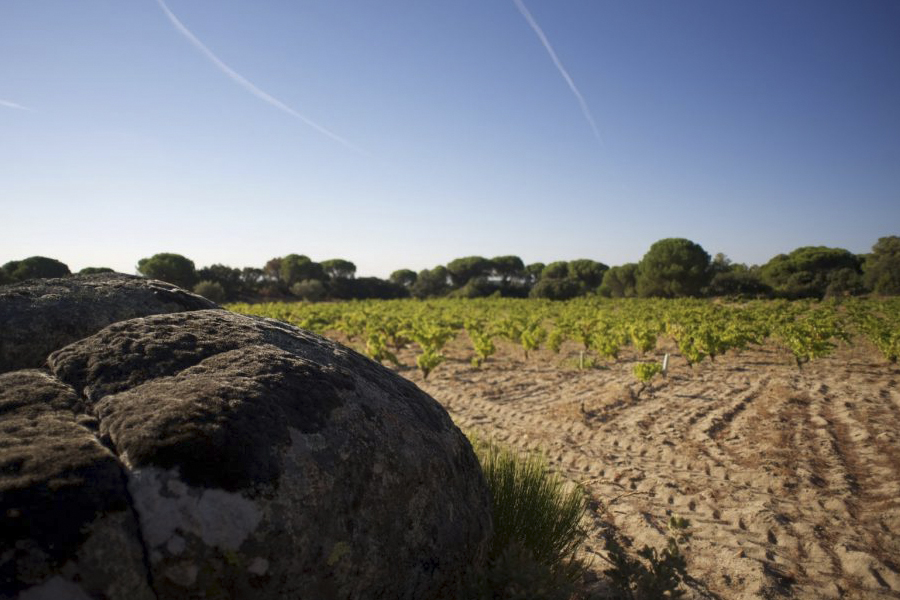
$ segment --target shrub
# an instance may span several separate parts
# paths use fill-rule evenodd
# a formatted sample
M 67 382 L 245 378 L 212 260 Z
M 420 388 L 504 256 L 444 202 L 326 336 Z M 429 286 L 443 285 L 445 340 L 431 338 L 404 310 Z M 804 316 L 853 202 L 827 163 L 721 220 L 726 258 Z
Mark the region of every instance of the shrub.
M 320 263 L 323 270 L 330 279 L 351 279 L 355 277 L 356 267 L 354 263 L 344 259 L 329 259 Z
M 141 258 L 137 265 L 138 272 L 147 277 L 160 280 L 190 290 L 196 282 L 196 271 L 194 262 L 184 256 L 173 253 L 158 253 L 149 258 Z
M 301 299 L 314 302 L 324 299 L 326 292 L 326 288 L 322 281 L 315 279 L 310 279 L 295 283 L 291 288 L 291 293 Z
M 391 273 L 389 280 L 394 283 L 409 288 L 416 282 L 417 277 L 417 273 L 409 269 L 400 269 Z
M 769 285 L 781 296 L 791 298 L 813 297 L 820 298 L 825 296 L 835 276 L 839 279 L 833 292 L 838 293 L 844 290 L 840 286 L 853 285 L 848 279 L 846 272 L 838 276 L 836 272 L 847 269 L 856 274 L 860 273 L 860 258 L 845 249 L 822 247 L 800 247 L 788 254 L 779 254 L 760 268 L 763 281 Z
M 12 261 L 5 264 L 2 268 L 10 282 L 18 282 L 38 278 L 56 278 L 70 275 L 70 270 L 65 264 L 55 259 L 39 256 L 33 256 L 20 261 Z
M 223 303 L 226 299 L 226 293 L 222 285 L 217 282 L 206 280 L 201 281 L 194 287 L 193 292 L 210 300 L 217 303 Z
M 616 298 L 627 297 L 634 297 L 636 294 L 636 285 L 635 276 L 637 269 L 637 263 L 627 263 L 623 265 L 612 267 L 605 272 L 601 284 L 598 289 L 598 293 L 603 296 Z
M 78 274 L 83 275 L 87 275 L 107 273 L 112 273 L 116 272 L 113 269 L 105 267 L 85 267 L 78 272 Z
M 280 259 L 279 270 L 279 279 L 285 284 L 289 286 L 308 280 L 323 280 L 327 278 L 325 271 L 320 263 L 315 262 L 305 255 L 290 254 Z
M 750 270 L 736 271 L 721 272 L 714 274 L 706 293 L 711 296 L 759 297 L 769 297 L 772 293 L 772 288 L 761 281 L 758 274 Z
M 586 509 L 586 499 L 581 489 L 568 486 L 561 477 L 550 472 L 544 460 L 537 454 L 522 454 L 476 438 L 473 444 L 491 493 L 494 533 L 488 555 L 489 566 L 481 578 L 481 585 L 494 590 L 527 585 L 523 593 L 544 589 L 548 594 L 529 596 L 533 598 L 557 598 L 564 588 L 573 586 L 586 567 L 575 556 L 586 535 L 581 525 Z M 527 597 L 507 594 L 499 597 Z M 542 581 L 525 581 L 537 577 Z
M 438 266 L 430 270 L 423 270 L 418 273 L 416 280 L 411 286 L 410 291 L 415 298 L 424 298 L 442 296 L 449 290 L 449 273 L 446 267 L 442 266 Z
M 454 287 L 458 288 L 463 286 L 473 278 L 486 277 L 490 275 L 494 267 L 493 263 L 489 260 L 480 256 L 469 256 L 456 259 L 448 263 L 446 267 Z
M 567 277 L 562 279 L 550 278 L 542 278 L 532 287 L 529 295 L 534 298 L 545 298 L 553 300 L 567 300 L 575 297 L 581 294 L 583 290 L 582 285 L 576 280 Z
M 582 283 L 584 287 L 592 290 L 597 288 L 602 283 L 605 273 L 609 268 L 607 265 L 590 259 L 577 259 L 568 262 L 568 276 Z
M 655 242 L 641 260 L 636 270 L 635 276 L 638 295 L 642 297 L 667 297 L 698 296 L 708 282 L 710 257 L 700 245 L 683 238 L 669 238 Z
M 879 294 L 900 294 L 900 237 L 896 236 L 881 237 L 874 246 L 863 267 L 865 276 L 865 284 L 873 291 Z

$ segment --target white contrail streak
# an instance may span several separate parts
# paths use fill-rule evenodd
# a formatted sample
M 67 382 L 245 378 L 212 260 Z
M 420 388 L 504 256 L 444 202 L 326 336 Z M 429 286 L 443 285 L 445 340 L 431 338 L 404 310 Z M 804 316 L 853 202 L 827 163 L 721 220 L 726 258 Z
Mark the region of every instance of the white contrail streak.
M 172 13 L 163 0 L 156 0 L 160 7 L 176 29 L 180 33 L 198 50 L 221 71 L 247 91 L 269 104 L 298 119 L 310 127 L 349 148 L 362 154 L 368 154 L 364 151 L 350 142 L 304 116 L 286 104 L 262 90 L 231 68 L 221 60 L 205 45 Z
M 522 0 L 513 0 L 519 11 L 536 34 L 546 50 L 560 74 L 563 78 L 578 101 L 582 111 L 592 130 L 597 140 L 602 143 L 600 136 L 593 117 L 583 97 L 575 85 L 571 77 L 559 59 L 543 31 L 524 4 Z
M 19 110 L 32 111 L 33 113 L 33 109 L 10 101 L 0 99 L 0 105 L 5 107 Z

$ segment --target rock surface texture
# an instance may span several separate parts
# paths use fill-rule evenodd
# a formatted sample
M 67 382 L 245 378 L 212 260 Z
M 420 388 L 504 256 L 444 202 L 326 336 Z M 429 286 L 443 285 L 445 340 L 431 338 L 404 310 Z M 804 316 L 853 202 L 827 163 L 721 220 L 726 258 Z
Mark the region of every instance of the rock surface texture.
M 94 333 L 114 322 L 156 314 L 217 308 L 216 304 L 204 298 L 162 281 L 115 273 L 100 274 L 50 279 L 39 279 L 0 287 L 0 373 L 17 369 L 42 367 L 48 353 Z
M 45 369 L 17 370 L 0 376 L 0 598 L 166 599 L 171 598 L 456 598 L 466 570 L 482 561 L 491 529 L 489 496 L 474 453 L 442 407 L 413 384 L 349 349 L 280 322 L 237 315 L 217 309 L 157 315 L 117 322 L 48 356 Z

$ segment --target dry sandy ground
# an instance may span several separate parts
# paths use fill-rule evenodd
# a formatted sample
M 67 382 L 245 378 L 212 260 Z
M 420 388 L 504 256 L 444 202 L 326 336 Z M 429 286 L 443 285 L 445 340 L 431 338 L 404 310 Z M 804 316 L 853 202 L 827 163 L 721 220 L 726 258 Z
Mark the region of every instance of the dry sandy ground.
M 578 347 L 565 344 L 559 356 L 543 350 L 525 360 L 521 348 L 505 345 L 481 370 L 469 366 L 470 346 L 464 333 L 444 350 L 449 359 L 424 380 L 415 368 L 413 349 L 402 352 L 400 372 L 442 403 L 460 427 L 523 449 L 541 448 L 552 465 L 568 478 L 583 483 L 593 498 L 587 547 L 596 574 L 603 571 L 601 531 L 611 523 L 638 547 L 648 544 L 663 548 L 669 513 L 689 518 L 694 535 L 687 549 L 692 598 L 900 598 L 900 367 L 887 363 L 867 344 L 839 348 L 832 356 L 798 369 L 788 354 L 774 347 L 753 349 L 707 361 L 692 369 L 677 355 L 671 359 L 669 376 L 634 398 L 638 386 L 630 371 L 637 357 L 626 352 L 616 363 L 578 370 Z M 661 346 L 653 356 L 675 350 Z

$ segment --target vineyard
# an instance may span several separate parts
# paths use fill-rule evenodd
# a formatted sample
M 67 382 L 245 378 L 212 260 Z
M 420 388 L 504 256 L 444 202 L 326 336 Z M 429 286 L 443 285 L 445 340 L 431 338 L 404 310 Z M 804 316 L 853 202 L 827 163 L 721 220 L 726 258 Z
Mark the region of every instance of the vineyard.
M 770 343 L 789 352 L 798 369 L 810 361 L 830 355 L 840 342 L 851 343 L 860 336 L 875 345 L 887 361 L 895 363 L 900 352 L 900 300 L 852 300 L 841 302 L 757 301 L 740 304 L 724 304 L 701 300 L 618 300 L 580 299 L 564 303 L 536 300 L 500 299 L 418 301 L 408 300 L 308 303 L 233 304 L 228 307 L 236 312 L 278 319 L 323 335 L 337 335 L 375 360 L 399 365 L 396 353 L 410 345 L 418 349 L 415 361 L 425 378 L 444 361 L 443 347 L 463 332 L 471 344 L 471 364 L 480 369 L 496 351 L 497 340 L 520 346 L 525 359 L 542 346 L 556 354 L 567 339 L 578 343 L 581 351 L 579 366 L 620 361 L 626 352 L 635 363 L 635 376 L 645 382 L 648 374 L 664 370 L 647 365 L 661 340 L 670 339 L 690 367 L 730 352 Z
M 900 598 L 900 419 L 900 300 L 848 299 L 838 302 L 759 301 L 726 303 L 704 300 L 609 300 L 581 298 L 566 302 L 493 299 L 230 305 L 231 310 L 276 318 L 336 339 L 399 371 L 442 403 L 460 427 L 522 449 L 539 449 L 558 472 L 580 484 L 592 500 L 586 553 L 598 575 L 606 567 L 603 536 L 615 529 L 635 551 L 645 545 L 664 548 L 669 517 L 688 517 L 692 535 L 685 552 L 691 577 L 688 598 Z

